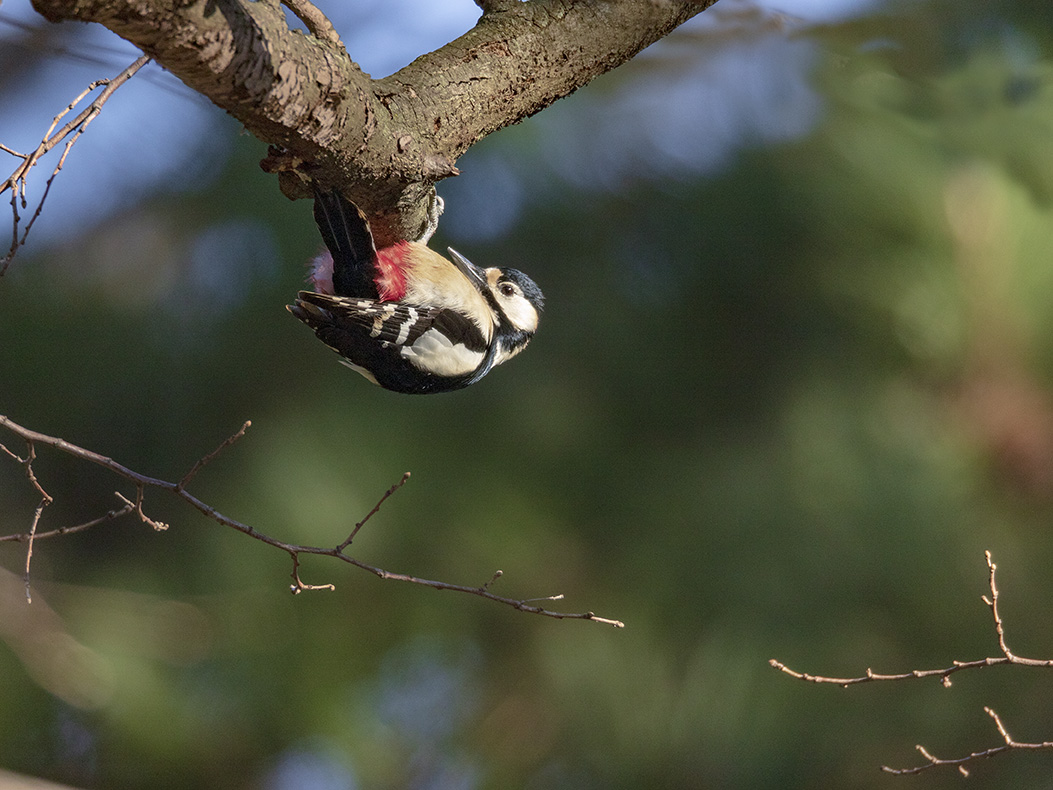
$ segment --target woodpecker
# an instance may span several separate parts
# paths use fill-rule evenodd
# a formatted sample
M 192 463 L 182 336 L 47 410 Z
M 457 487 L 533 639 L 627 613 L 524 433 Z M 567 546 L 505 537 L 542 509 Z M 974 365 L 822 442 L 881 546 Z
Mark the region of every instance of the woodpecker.
M 451 261 L 419 241 L 404 241 L 377 251 L 365 214 L 337 191 L 325 192 L 315 189 L 314 215 L 329 254 L 318 256 L 309 279 L 313 291 L 301 291 L 288 310 L 313 330 L 318 338 L 341 356 L 341 361 L 375 384 L 392 391 L 410 394 L 426 394 L 451 391 L 476 383 L 495 366 L 509 360 L 525 348 L 536 331 L 545 297 L 534 281 L 516 268 L 479 268 L 450 247 Z

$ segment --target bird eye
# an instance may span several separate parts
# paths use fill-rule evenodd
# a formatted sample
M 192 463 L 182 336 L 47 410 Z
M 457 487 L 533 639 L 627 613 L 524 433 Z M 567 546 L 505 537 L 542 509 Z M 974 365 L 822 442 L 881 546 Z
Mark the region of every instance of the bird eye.
M 503 283 L 499 285 L 499 289 L 501 294 L 506 297 L 511 297 L 515 295 L 517 289 L 513 284 L 509 283 Z

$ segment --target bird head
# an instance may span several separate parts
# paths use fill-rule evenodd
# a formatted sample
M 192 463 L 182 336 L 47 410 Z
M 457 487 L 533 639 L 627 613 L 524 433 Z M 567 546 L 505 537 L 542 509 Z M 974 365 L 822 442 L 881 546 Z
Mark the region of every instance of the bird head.
M 454 249 L 448 248 L 454 264 L 484 296 L 499 316 L 499 331 L 525 335 L 527 340 L 537 330 L 540 314 L 544 304 L 544 296 L 537 284 L 528 276 L 517 269 L 492 267 L 484 269 L 475 265 Z

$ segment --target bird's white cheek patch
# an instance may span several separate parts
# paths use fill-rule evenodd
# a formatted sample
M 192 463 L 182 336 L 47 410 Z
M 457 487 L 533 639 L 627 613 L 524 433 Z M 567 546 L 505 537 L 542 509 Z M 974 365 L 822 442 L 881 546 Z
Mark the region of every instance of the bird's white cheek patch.
M 539 316 L 536 308 L 525 299 L 520 297 L 506 302 L 503 307 L 511 325 L 517 329 L 529 332 L 536 332 L 539 321 Z
M 482 363 L 484 356 L 483 351 L 472 351 L 462 345 L 455 345 L 448 337 L 433 329 L 426 332 L 410 346 L 403 347 L 400 352 L 406 359 L 419 368 L 441 376 L 458 376 L 472 372 Z

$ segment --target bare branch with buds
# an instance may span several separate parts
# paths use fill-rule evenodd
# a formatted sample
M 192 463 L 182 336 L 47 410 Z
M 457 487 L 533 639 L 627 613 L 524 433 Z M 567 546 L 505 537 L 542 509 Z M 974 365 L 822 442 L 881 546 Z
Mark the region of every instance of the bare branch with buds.
M 36 149 L 26 155 L 0 143 L 0 150 L 22 160 L 7 179 L 0 184 L 0 194 L 11 191 L 12 225 L 12 234 L 10 248 L 0 259 L 0 277 L 4 274 L 19 248 L 25 244 L 29 233 L 41 212 L 54 180 L 62 168 L 71 149 L 90 124 L 100 113 L 103 106 L 118 88 L 134 76 L 151 58 L 142 55 L 114 78 L 94 81 L 64 109 L 55 116 Z M 29 220 L 22 226 L 24 217 L 19 213 L 19 206 L 24 212 L 29 206 L 27 190 L 28 177 L 33 168 L 37 166 L 42 158 L 65 140 L 65 146 L 44 186 L 43 191 Z M 56 130 L 57 125 L 85 99 L 99 88 L 104 89 L 79 114 Z
M 877 673 L 868 667 L 865 675 L 854 677 L 828 677 L 796 671 L 775 659 L 768 661 L 772 667 L 794 678 L 808 682 L 846 687 L 864 683 L 936 678 L 946 687 L 952 686 L 950 676 L 961 671 L 985 667 L 1011 665 L 1046 668 L 1053 667 L 1053 659 L 1038 659 L 1019 657 L 1007 646 L 1004 623 L 998 608 L 999 592 L 996 581 L 996 567 L 990 551 L 985 551 L 985 557 L 988 568 L 988 583 L 990 594 L 981 597 L 989 609 L 1002 655 L 969 661 L 954 660 L 948 667 L 919 670 L 890 674 Z M 914 774 L 940 766 L 954 767 L 964 776 L 968 775 L 966 764 L 1012 750 L 1053 749 L 1053 741 L 1034 743 L 1017 742 L 1012 739 L 998 715 L 989 706 L 984 709 L 991 716 L 1005 744 L 972 753 L 964 757 L 948 759 L 937 758 L 922 745 L 915 746 L 928 762 L 912 768 L 894 768 L 882 766 L 883 771 L 897 775 Z
M 251 423 L 247 421 L 238 431 L 192 465 L 189 471 L 176 483 L 141 474 L 108 457 L 57 438 L 28 429 L 0 414 L 0 425 L 25 442 L 28 449 L 24 458 L 1 444 L 2 451 L 23 466 L 27 477 L 41 497 L 27 533 L 0 537 L 0 541 L 20 541 L 28 544 L 25 566 L 25 581 L 28 598 L 33 545 L 36 540 L 81 531 L 134 512 L 142 522 L 160 531 L 168 526 L 145 515 L 142 509 L 145 489 L 158 489 L 170 492 L 212 520 L 287 553 L 293 563 L 291 591 L 295 594 L 305 591 L 336 588 L 331 584 L 306 584 L 300 578 L 300 557 L 305 554 L 331 557 L 369 572 L 382 579 L 407 582 L 436 589 L 471 594 L 525 612 L 553 618 L 590 620 L 619 628 L 625 625 L 620 621 L 598 616 L 592 612 L 573 613 L 550 610 L 534 602 L 562 599 L 562 595 L 523 599 L 500 596 L 491 592 L 490 587 L 501 574 L 497 573 L 486 583 L 478 586 L 458 585 L 390 571 L 365 563 L 345 553 L 359 531 L 379 510 L 382 504 L 410 478 L 409 472 L 384 493 L 372 510 L 352 528 L 347 538 L 335 547 L 306 546 L 286 542 L 265 534 L 251 526 L 226 516 L 188 492 L 186 487 L 203 467 L 244 435 Z M 136 494 L 134 500 L 117 493 L 124 505 L 101 517 L 77 526 L 40 532 L 38 527 L 44 507 L 53 500 L 36 478 L 33 468 L 37 445 L 51 447 L 75 457 L 104 467 L 135 486 Z

